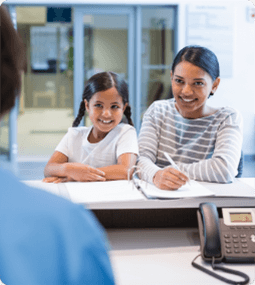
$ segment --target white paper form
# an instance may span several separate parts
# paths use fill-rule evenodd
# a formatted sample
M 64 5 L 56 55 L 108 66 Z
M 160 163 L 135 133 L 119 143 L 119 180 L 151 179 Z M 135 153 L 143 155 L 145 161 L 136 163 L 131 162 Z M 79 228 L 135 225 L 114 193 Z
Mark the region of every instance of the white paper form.
M 139 180 L 138 182 L 143 191 L 146 195 L 147 197 L 163 199 L 169 199 L 188 198 L 201 197 L 208 196 L 212 196 L 216 195 L 210 190 L 203 186 L 199 183 L 193 180 L 190 180 L 190 185 L 186 184 L 177 190 L 169 191 L 171 190 L 162 190 L 151 184 Z
M 126 201 L 142 200 L 146 200 L 142 193 L 137 190 L 131 181 L 125 180 L 119 180 L 117 181 L 95 182 L 69 182 L 65 183 L 69 195 L 71 200 L 76 203 L 80 203 L 84 204 L 89 203 L 107 202 Z

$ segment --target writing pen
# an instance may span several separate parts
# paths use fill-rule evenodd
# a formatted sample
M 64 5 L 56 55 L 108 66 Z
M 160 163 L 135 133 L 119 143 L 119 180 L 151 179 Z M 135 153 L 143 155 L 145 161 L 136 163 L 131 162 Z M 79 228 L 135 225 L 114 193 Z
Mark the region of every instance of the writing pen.
M 164 154 L 167 159 L 170 163 L 172 167 L 181 172 L 182 172 L 180 169 L 170 156 L 165 152 L 164 153 Z M 189 180 L 187 182 L 190 186 L 190 180 L 188 177 Z

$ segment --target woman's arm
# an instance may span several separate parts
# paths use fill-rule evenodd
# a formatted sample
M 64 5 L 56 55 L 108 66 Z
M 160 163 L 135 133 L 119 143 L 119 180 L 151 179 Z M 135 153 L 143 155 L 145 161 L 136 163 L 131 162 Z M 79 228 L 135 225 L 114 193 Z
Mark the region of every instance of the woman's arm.
M 211 158 L 203 160 L 189 164 L 185 163 L 177 163 L 180 169 L 192 179 L 200 181 L 214 182 L 223 183 L 227 183 L 232 182 L 237 174 L 237 170 L 241 155 L 242 143 L 243 139 L 242 132 L 242 116 L 236 112 L 229 115 L 221 124 L 217 132 L 214 152 Z
M 142 125 L 139 136 L 138 145 L 139 143 L 139 153 L 138 166 L 141 172 L 141 178 L 155 185 L 159 188 L 163 190 L 176 190 L 186 183 L 188 179 L 184 174 L 177 170 L 171 167 L 161 168 L 156 165 L 158 149 L 159 135 L 159 131 L 161 128 L 160 124 L 161 118 L 156 119 L 157 114 L 154 111 L 154 103 L 149 108 L 144 115 Z
M 78 181 L 105 181 L 105 173 L 102 171 L 93 167 L 79 163 L 68 163 L 68 157 L 61 152 L 55 151 L 50 159 L 47 164 L 44 170 L 44 174 L 46 178 L 42 181 L 47 182 L 52 182 L 59 183 L 57 182 Z
M 125 153 L 119 156 L 119 157 L 116 165 L 114 165 L 98 168 L 100 170 L 104 172 L 106 180 L 121 180 L 128 179 L 128 174 L 131 175 L 132 175 L 133 171 L 131 171 L 131 168 L 135 165 L 137 157 L 137 155 L 133 153 Z M 130 168 L 130 172 L 129 174 L 129 170 Z

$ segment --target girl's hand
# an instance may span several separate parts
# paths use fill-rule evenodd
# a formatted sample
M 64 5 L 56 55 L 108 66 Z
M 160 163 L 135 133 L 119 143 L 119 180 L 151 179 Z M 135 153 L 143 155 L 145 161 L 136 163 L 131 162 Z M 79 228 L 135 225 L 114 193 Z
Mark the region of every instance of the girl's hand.
M 163 190 L 176 190 L 180 188 L 182 186 L 188 181 L 188 177 L 181 172 L 172 167 L 168 167 L 166 168 L 158 171 L 155 175 L 153 179 L 153 184 L 154 182 L 155 186 Z
M 67 177 L 69 180 L 70 181 L 78 181 L 82 182 L 93 181 L 104 181 L 106 180 L 104 172 L 98 169 L 92 167 L 88 165 L 85 165 L 81 163 L 66 163 L 65 165 Z
M 75 180 L 71 180 L 66 177 L 47 177 L 43 179 L 42 182 L 49 183 L 61 183 L 73 181 Z

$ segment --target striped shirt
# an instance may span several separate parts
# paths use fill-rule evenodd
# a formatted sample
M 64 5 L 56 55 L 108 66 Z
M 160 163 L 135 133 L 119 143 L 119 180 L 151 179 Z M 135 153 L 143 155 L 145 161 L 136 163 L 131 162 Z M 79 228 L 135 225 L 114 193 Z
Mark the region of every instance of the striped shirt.
M 139 136 L 139 155 L 138 165 L 145 179 L 153 184 L 153 178 L 157 171 L 165 167 L 170 165 L 163 152 L 167 152 L 179 167 L 181 171 L 191 179 L 201 181 L 227 183 L 232 181 L 237 174 L 237 170 L 241 155 L 242 141 L 242 117 L 237 111 L 229 107 L 222 107 L 215 113 L 209 116 L 195 119 L 187 119 L 181 116 L 175 107 L 175 103 L 174 99 L 155 101 L 148 109 L 144 115 L 141 130 Z

